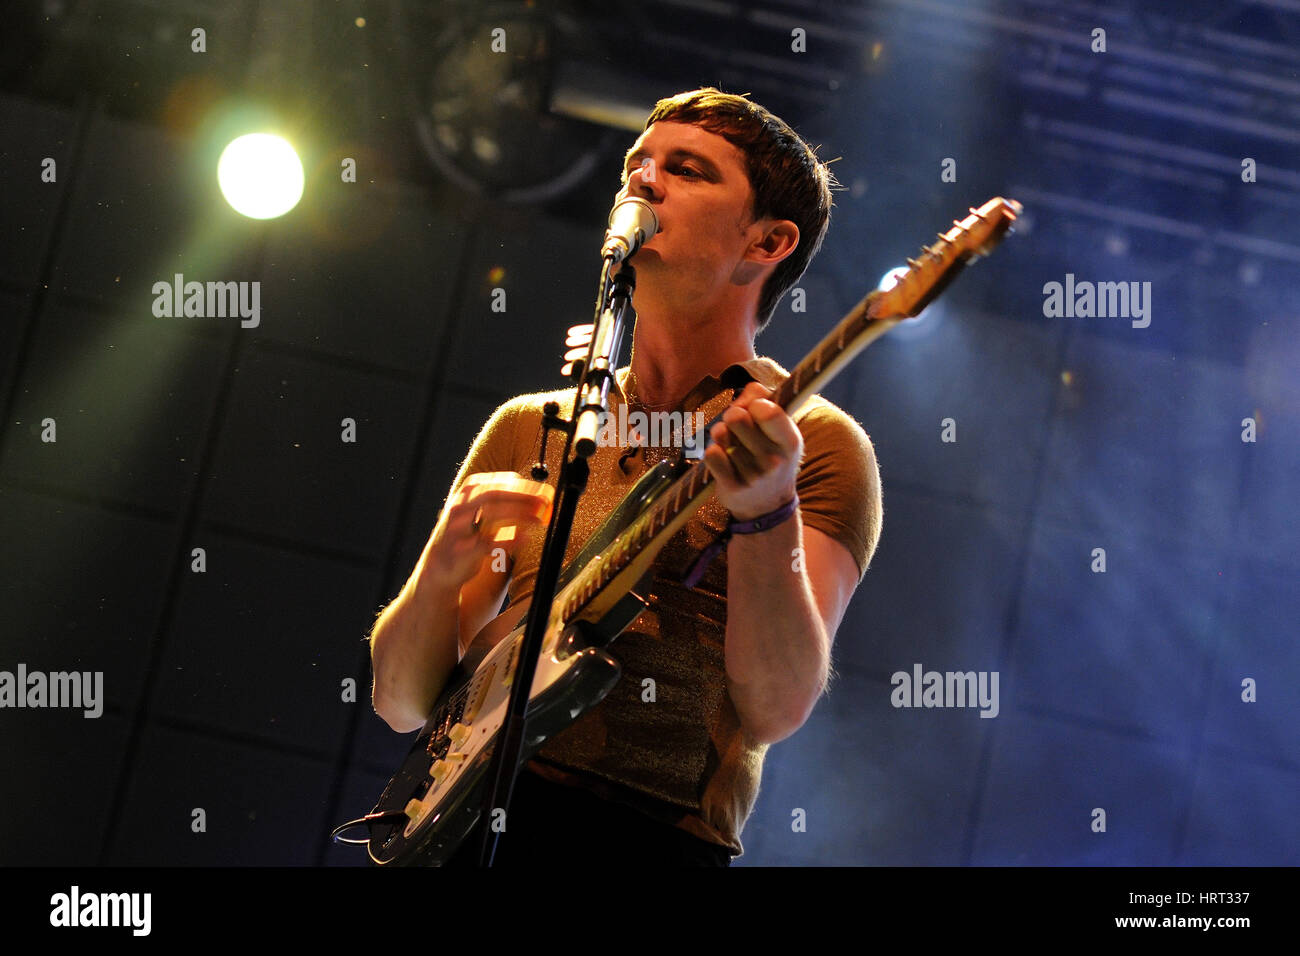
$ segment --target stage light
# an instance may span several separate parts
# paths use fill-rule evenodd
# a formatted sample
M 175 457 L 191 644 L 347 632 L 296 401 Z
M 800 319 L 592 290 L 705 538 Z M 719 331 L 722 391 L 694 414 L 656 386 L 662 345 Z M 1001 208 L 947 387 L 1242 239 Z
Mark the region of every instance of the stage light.
M 900 278 L 906 274 L 909 270 L 907 266 L 897 266 L 887 271 L 880 279 L 878 283 L 878 288 L 882 291 L 887 291 L 891 289 L 896 285 Z
M 941 300 L 929 304 L 919 316 L 904 320 L 889 333 L 891 337 L 897 340 L 917 338 L 931 334 L 940 324 L 945 311 Z M 878 290 L 886 292 L 895 287 L 903 276 L 910 271 L 908 266 L 896 266 L 882 275 L 878 283 Z
M 303 165 L 293 147 L 283 138 L 271 134 L 257 133 L 238 137 L 227 145 L 218 162 L 218 180 L 222 193 L 230 205 L 239 213 L 253 219 L 270 219 L 283 215 L 295 207 L 302 196 L 304 185 Z

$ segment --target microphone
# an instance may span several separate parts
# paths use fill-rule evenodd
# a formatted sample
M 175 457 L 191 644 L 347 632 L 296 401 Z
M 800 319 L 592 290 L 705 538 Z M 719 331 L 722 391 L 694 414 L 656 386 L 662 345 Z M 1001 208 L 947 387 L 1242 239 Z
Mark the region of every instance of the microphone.
M 652 207 L 646 200 L 635 197 L 627 197 L 616 203 L 611 212 L 602 250 L 602 258 L 608 258 L 618 263 L 632 256 L 644 242 L 649 241 L 658 231 L 658 219 Z

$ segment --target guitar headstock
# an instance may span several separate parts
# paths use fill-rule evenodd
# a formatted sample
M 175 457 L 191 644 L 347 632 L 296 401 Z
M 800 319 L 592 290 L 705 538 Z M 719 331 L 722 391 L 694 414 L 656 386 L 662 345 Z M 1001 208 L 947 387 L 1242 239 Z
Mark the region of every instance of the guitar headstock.
M 954 222 L 952 229 L 938 235 L 937 241 L 931 246 L 923 246 L 921 255 L 916 259 L 908 259 L 908 268 L 890 288 L 873 292 L 869 315 L 874 319 L 913 317 L 919 315 L 924 309 L 964 267 L 980 257 L 988 255 L 1010 230 L 1023 207 L 1017 201 L 996 196 L 977 209 L 971 208 L 968 217 Z

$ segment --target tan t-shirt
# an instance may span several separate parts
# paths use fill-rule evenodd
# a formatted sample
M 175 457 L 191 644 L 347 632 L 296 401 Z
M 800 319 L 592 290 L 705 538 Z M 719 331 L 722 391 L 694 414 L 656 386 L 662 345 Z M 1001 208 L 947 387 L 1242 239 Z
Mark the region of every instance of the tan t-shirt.
M 528 768 L 553 781 L 580 786 L 682 828 L 696 836 L 743 853 L 740 833 L 756 799 L 766 747 L 745 734 L 727 690 L 724 653 L 726 622 L 726 551 L 716 556 L 695 589 L 680 583 L 697 555 L 725 528 L 728 512 L 711 496 L 661 550 L 652 570 L 649 605 L 608 648 L 623 667 L 623 677 L 604 700 L 543 746 Z M 797 484 L 802 522 L 843 544 L 857 562 L 861 579 L 874 552 L 881 528 L 880 478 L 871 443 L 859 424 L 837 406 L 815 395 L 794 416 L 805 442 Z M 542 407 L 549 401 L 559 402 L 562 416 L 572 409 L 573 389 L 519 396 L 499 407 L 476 439 L 453 484 L 452 497 L 469 474 L 506 470 L 527 476 L 539 453 Z M 590 480 L 579 506 L 565 558 L 571 560 L 649 467 L 677 455 L 677 449 L 650 446 L 630 454 L 627 447 L 600 447 L 590 461 Z M 751 378 L 773 388 L 789 374 L 771 359 L 760 357 L 729 367 L 720 377 L 706 376 L 684 401 L 683 412 L 703 411 L 705 423 L 727 407 Z M 519 543 L 508 592 L 510 607 L 531 596 L 540 559 L 541 531 Z M 562 432 L 552 432 L 548 442 L 549 485 L 555 485 L 564 443 Z M 610 391 L 611 417 L 625 401 L 626 368 L 621 368 Z M 643 700 L 644 678 L 654 680 L 654 701 Z

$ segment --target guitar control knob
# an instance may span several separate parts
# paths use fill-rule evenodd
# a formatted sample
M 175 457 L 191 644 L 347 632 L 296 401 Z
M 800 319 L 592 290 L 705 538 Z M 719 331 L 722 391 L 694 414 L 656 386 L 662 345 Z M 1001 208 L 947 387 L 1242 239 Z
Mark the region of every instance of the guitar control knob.
M 426 815 L 427 809 L 421 800 L 412 798 L 408 803 L 404 811 L 405 815 L 409 818 L 412 823 L 418 824 L 421 819 Z
M 459 748 L 472 734 L 472 730 L 467 724 L 457 722 L 450 730 L 448 735 L 451 741 L 453 748 Z
M 445 777 L 449 774 L 452 769 L 453 765 L 443 758 L 434 762 L 429 771 L 429 775 L 433 778 L 435 785 L 440 784 Z

